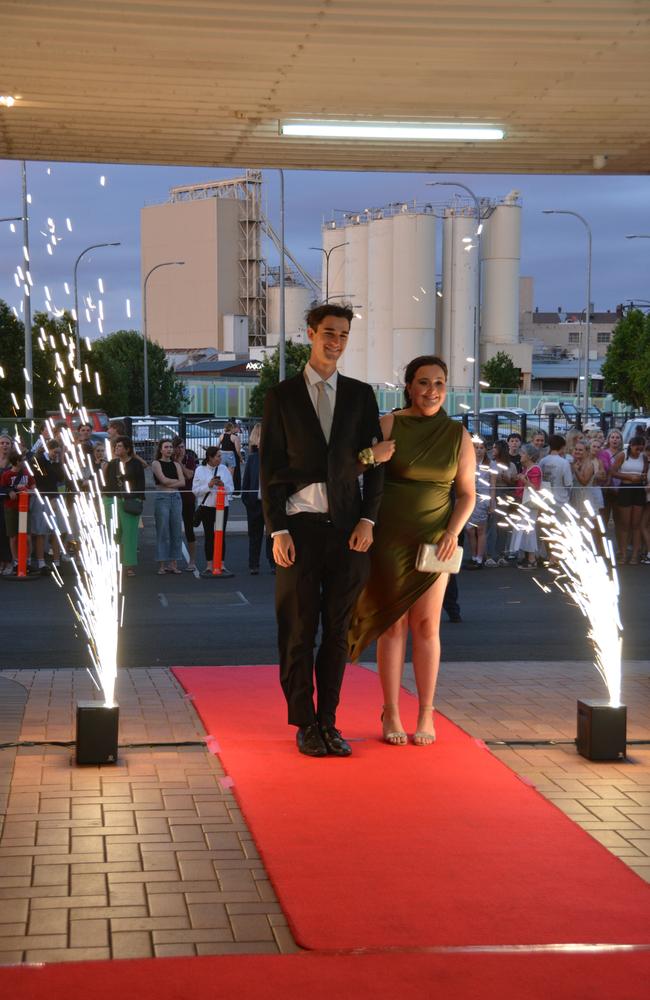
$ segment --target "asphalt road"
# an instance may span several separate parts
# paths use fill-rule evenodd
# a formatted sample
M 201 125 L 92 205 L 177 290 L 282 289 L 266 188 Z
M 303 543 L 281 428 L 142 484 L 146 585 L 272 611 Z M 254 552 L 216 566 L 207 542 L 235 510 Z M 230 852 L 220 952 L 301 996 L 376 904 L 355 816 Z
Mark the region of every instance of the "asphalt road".
M 152 517 L 146 517 L 143 543 L 137 578 L 125 580 L 125 615 L 120 637 L 118 661 L 121 667 L 269 663 L 277 662 L 273 600 L 274 578 L 264 564 L 259 576 L 250 576 L 247 569 L 247 537 L 243 534 L 228 535 L 228 565 L 236 574 L 230 579 L 196 579 L 192 574 L 158 577 L 156 571 Z M 586 660 L 591 655 L 586 622 L 581 613 L 556 588 L 549 596 L 542 593 L 528 572 L 504 568 L 460 573 L 459 583 L 462 624 L 442 624 L 443 660 L 457 661 L 560 660 Z M 85 637 L 77 633 L 66 594 L 48 577 L 22 582 L 0 580 L 0 596 L 5 624 L 3 667 L 84 667 L 90 664 Z M 623 654 L 626 659 L 647 658 L 649 633 L 650 566 L 621 568 L 621 614 L 624 626 Z M 231 519 L 244 516 L 235 504 Z M 364 659 L 374 659 L 374 649 L 369 650 Z M 546 570 L 534 574 L 547 579 Z

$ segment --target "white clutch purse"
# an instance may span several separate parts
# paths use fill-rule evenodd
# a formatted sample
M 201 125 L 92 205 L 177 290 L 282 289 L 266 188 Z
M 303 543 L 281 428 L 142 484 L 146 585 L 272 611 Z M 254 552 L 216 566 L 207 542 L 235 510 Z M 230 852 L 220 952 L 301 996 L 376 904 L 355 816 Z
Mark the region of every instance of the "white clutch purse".
M 433 544 L 421 544 L 418 549 L 416 560 L 416 570 L 427 573 L 458 573 L 461 567 L 463 555 L 463 547 L 457 546 L 451 557 L 444 561 L 439 559 L 436 553 L 437 545 Z

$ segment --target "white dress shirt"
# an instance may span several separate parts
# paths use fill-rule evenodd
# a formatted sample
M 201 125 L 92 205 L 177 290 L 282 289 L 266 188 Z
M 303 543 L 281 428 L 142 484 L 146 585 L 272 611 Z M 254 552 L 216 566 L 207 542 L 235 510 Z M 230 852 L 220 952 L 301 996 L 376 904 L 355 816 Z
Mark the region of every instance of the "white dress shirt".
M 289 497 L 286 504 L 286 512 L 288 516 L 300 513 L 310 513 L 327 514 L 329 509 L 326 482 L 310 484 Z M 334 413 L 338 375 L 336 370 L 325 380 L 307 363 L 303 373 L 306 381 L 308 394 L 317 414 L 318 395 L 317 382 L 325 381 L 325 390 L 331 407 L 331 412 Z

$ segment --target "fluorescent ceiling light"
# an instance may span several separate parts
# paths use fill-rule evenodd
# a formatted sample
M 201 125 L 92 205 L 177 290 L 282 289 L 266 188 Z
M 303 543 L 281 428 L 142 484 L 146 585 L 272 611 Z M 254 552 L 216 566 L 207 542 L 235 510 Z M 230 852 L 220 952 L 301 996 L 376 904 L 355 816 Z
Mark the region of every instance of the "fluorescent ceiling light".
M 327 138 L 360 139 L 442 141 L 490 141 L 504 139 L 504 131 L 498 127 L 472 124 L 439 123 L 423 124 L 407 123 L 312 121 L 281 121 L 280 126 L 280 134 L 288 136 Z

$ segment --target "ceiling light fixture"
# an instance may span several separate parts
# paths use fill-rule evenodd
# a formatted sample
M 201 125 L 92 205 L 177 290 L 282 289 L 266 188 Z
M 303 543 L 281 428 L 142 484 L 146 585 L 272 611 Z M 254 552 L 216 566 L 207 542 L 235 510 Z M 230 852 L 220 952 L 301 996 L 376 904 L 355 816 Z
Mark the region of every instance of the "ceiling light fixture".
M 503 130 L 495 126 L 462 123 L 432 123 L 426 124 L 390 122 L 336 121 L 308 121 L 279 121 L 280 135 L 299 137 L 350 139 L 373 139 L 406 141 L 410 140 L 429 141 L 492 141 L 504 139 L 505 134 Z

